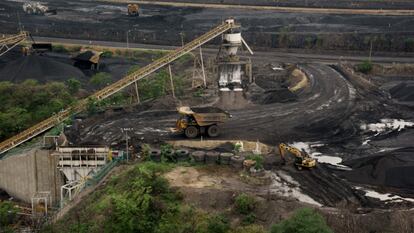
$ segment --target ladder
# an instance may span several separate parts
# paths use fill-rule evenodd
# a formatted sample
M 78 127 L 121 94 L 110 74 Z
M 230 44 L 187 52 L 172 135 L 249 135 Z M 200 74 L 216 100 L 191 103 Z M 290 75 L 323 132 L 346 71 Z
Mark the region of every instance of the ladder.
M 119 91 L 133 83 L 147 76 L 184 55 L 190 52 L 196 48 L 204 44 L 225 32 L 231 29 L 240 27 L 239 25 L 235 24 L 233 19 L 229 19 L 206 33 L 185 45 L 171 52 L 159 59 L 112 84 L 98 91 L 87 98 L 80 101 L 74 106 L 68 107 L 68 108 L 37 124 L 0 143 L 0 154 L 1 154 L 46 131 L 54 127 L 74 114 L 78 113 L 86 109 L 90 98 L 94 98 L 98 100 L 104 99 Z
M 12 49 L 16 46 L 21 42 L 25 40 L 29 35 L 29 33 L 24 31 L 22 31 L 18 34 L 1 38 L 0 39 L 0 56 L 4 55 L 6 53 Z

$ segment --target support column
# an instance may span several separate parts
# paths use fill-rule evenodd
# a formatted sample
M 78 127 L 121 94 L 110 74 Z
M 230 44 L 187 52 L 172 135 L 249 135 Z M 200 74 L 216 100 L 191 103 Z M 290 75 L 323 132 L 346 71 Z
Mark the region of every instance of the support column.
M 206 80 L 206 78 L 204 66 L 204 62 L 202 52 L 202 48 L 200 45 L 199 49 L 200 53 L 201 65 L 203 77 L 204 85 L 205 89 L 207 87 Z
M 136 83 L 139 81 L 137 81 L 135 82 L 134 83 L 135 89 L 137 100 L 138 105 L 140 103 L 140 99 L 138 89 L 138 84 Z
M 176 98 L 175 94 L 175 90 L 173 80 L 171 68 L 171 66 L 169 63 L 168 67 L 170 79 L 172 94 L 174 99 Z

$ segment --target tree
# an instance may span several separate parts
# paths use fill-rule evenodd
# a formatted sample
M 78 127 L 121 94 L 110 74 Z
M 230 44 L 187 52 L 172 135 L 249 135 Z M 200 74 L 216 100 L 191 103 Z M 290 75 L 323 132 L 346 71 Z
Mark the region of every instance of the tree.
M 4 227 L 7 228 L 7 226 L 13 223 L 16 217 L 17 209 L 18 208 L 15 208 L 12 202 L 6 201 L 2 201 L 4 202 L 0 202 L 0 229 Z
M 235 205 L 237 212 L 239 212 L 241 214 L 248 214 L 255 209 L 256 201 L 252 196 L 250 196 L 244 193 L 243 193 L 239 195 L 238 195 L 235 200 Z
M 81 85 L 80 81 L 74 78 L 71 78 L 66 81 L 66 85 L 68 86 L 69 91 L 71 94 L 75 94 L 78 93 L 79 89 L 80 89 Z
M 101 88 L 108 85 L 112 80 L 111 75 L 107 73 L 103 72 L 101 72 L 94 75 L 93 75 L 89 81 L 93 86 L 97 88 Z
M 296 211 L 294 215 L 289 219 L 280 222 L 280 223 L 273 225 L 271 229 L 271 233 L 334 233 L 327 225 L 324 218 L 314 210 L 309 208 L 303 208 Z

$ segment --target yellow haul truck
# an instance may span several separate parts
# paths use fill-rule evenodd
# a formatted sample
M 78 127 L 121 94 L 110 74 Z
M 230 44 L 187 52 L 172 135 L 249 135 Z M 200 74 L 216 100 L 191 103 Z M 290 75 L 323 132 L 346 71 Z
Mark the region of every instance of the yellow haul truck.
M 214 107 L 209 107 L 191 108 L 186 106 L 177 108 L 178 112 L 180 115 L 179 119 L 176 122 L 176 127 L 174 131 L 177 132 L 184 133 L 186 137 L 190 138 L 194 138 L 201 134 L 206 134 L 210 137 L 215 137 L 219 136 L 220 132 L 218 125 L 223 123 L 232 116 L 227 112 L 218 108 Z

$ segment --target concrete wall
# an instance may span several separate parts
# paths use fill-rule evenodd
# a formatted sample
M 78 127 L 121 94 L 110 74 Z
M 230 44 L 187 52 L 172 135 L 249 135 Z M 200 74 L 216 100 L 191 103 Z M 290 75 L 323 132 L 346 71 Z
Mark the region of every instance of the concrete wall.
M 45 191 L 50 191 L 51 193 L 53 202 L 56 203 L 60 196 L 60 186 L 63 185 L 63 179 L 60 173 L 57 169 L 57 157 L 51 155 L 49 150 L 34 149 L 29 151 L 0 160 L 0 188 L 5 190 L 10 195 L 15 198 L 22 200 L 22 201 L 30 203 L 32 197 L 36 192 Z

